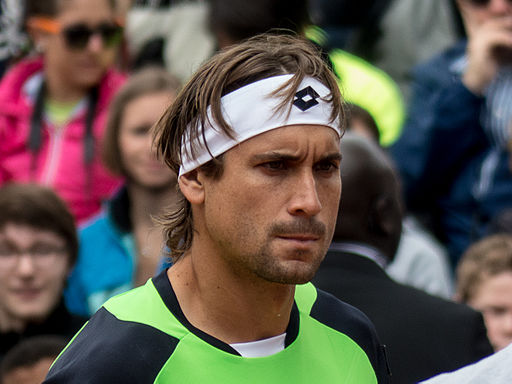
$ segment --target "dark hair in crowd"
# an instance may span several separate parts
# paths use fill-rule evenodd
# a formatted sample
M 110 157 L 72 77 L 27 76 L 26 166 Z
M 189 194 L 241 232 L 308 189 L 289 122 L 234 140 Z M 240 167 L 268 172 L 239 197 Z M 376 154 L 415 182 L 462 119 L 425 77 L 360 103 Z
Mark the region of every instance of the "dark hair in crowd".
M 365 109 L 355 104 L 348 103 L 346 104 L 347 116 L 347 128 L 350 129 L 352 122 L 358 120 L 362 122 L 367 129 L 368 132 L 378 144 L 380 140 L 380 133 L 376 122 L 370 113 Z
M 66 3 L 73 1 L 71 0 L 25 0 L 25 19 L 32 16 L 37 16 L 54 17 L 58 15 L 66 5 Z M 109 5 L 114 9 L 116 8 L 116 0 L 108 0 Z
M 126 176 L 121 158 L 121 153 L 119 145 L 119 132 L 126 106 L 132 101 L 145 95 L 163 92 L 167 92 L 176 95 L 180 87 L 180 83 L 178 79 L 167 72 L 165 69 L 156 67 L 147 67 L 132 75 L 129 79 L 117 93 L 109 108 L 109 113 L 103 142 L 102 153 L 102 159 L 105 165 L 114 173 L 119 175 Z
M 212 117 L 229 137 L 233 137 L 233 131 L 223 118 L 221 111 L 221 97 L 248 84 L 270 77 L 286 74 L 294 75 L 288 82 L 274 92 L 274 96 L 280 97 L 283 101 L 276 107 L 276 111 L 289 110 L 298 87 L 305 76 L 314 77 L 332 91 L 326 100 L 333 104 L 331 122 L 338 121 L 341 127 L 344 123 L 344 115 L 340 92 L 334 76 L 321 57 L 316 47 L 305 39 L 296 36 L 265 34 L 247 40 L 215 55 L 201 67 L 184 87 L 176 99 L 157 124 L 156 135 L 156 143 L 160 154 L 168 166 L 178 174 L 181 162 L 181 143 L 184 135 L 189 134 L 193 142 L 191 154 L 194 158 L 197 153 L 197 138 L 204 135 L 202 128 L 208 118 L 208 109 L 211 108 Z M 193 236 L 193 221 L 190 203 L 181 196 L 182 200 L 176 211 L 170 212 L 161 218 L 161 222 L 164 226 L 167 237 L 167 245 L 176 261 L 190 248 Z M 203 165 L 200 169 L 208 177 L 219 178 L 222 174 L 222 156 Z
M 44 230 L 53 232 L 64 239 L 66 244 L 71 266 L 76 261 L 78 252 L 78 241 L 74 219 L 66 205 L 51 189 L 34 184 L 17 184 L 13 183 L 0 187 L 0 229 L 2 229 L 8 224 L 21 224 Z
M 55 359 L 65 347 L 67 343 L 66 339 L 62 336 L 50 335 L 43 335 L 28 338 L 20 342 L 7 353 L 0 364 L 0 384 L 2 384 L 6 375 L 19 368 L 30 367 L 36 364 L 43 359 L 48 358 Z
M 280 29 L 292 31 L 296 33 L 302 33 L 304 28 L 310 24 L 308 8 L 306 0 L 253 0 L 249 1 L 231 0 L 209 0 L 209 23 L 212 31 L 226 35 L 233 41 L 240 41 L 254 36 L 259 34 L 268 32 L 272 29 Z

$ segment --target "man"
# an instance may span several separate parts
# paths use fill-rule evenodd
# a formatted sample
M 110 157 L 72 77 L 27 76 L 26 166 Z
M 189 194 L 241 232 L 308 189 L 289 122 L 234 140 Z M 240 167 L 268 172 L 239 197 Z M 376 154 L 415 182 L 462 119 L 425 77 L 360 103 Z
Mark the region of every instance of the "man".
M 0 354 L 0 358 L 19 342 L 28 337 L 53 334 L 65 336 L 69 340 L 85 321 L 83 318 L 70 315 L 64 306 L 62 294 L 66 279 L 77 257 L 78 243 L 73 218 L 63 202 L 49 189 L 34 185 L 20 185 L 12 184 L 0 188 Z
M 313 46 L 299 37 L 263 35 L 221 52 L 204 64 L 179 94 L 158 125 L 157 145 L 165 161 L 179 176 L 179 186 L 184 198 L 178 208 L 163 219 L 175 264 L 142 287 L 108 301 L 67 348 L 50 370 L 46 383 L 82 382 L 165 383 L 280 383 L 284 380 L 301 383 L 368 383 L 387 382 L 385 356 L 367 319 L 360 312 L 307 284 L 323 258 L 332 236 L 341 187 L 339 174 L 342 107 L 336 81 Z
M 382 341 L 388 349 L 392 374 L 391 383 L 414 383 L 438 373 L 455 369 L 475 361 L 493 352 L 486 335 L 486 331 L 481 315 L 466 306 L 447 301 L 394 281 L 385 273 L 384 268 L 388 262 L 392 260 L 398 246 L 401 230 L 401 204 L 398 185 L 390 162 L 378 146 L 364 138 L 347 133 L 343 139 L 341 149 L 343 156 L 342 176 L 343 182 L 343 196 L 334 235 L 334 241 L 313 282 L 321 288 L 364 311 L 373 322 Z
M 417 68 L 414 74 L 413 98 L 403 134 L 392 150 L 404 182 L 408 206 L 413 212 L 428 216 L 435 231 L 448 248 L 453 268 L 465 249 L 472 243 L 488 233 L 490 221 L 504 210 L 512 208 L 512 174 L 509 167 L 511 134 L 512 108 L 509 101 L 512 94 L 512 2 L 505 0 L 457 0 L 469 40 L 461 42 L 442 54 Z

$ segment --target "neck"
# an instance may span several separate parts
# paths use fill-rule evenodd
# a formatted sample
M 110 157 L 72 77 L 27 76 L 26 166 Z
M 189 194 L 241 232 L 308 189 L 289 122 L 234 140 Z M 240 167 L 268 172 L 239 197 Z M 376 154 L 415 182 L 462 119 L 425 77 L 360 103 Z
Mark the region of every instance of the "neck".
M 126 186 L 130 197 L 130 212 L 131 220 L 134 226 L 143 225 L 153 225 L 151 217 L 160 214 L 164 208 L 175 205 L 176 201 L 175 184 L 171 184 L 167 187 L 153 190 L 131 183 Z
M 26 327 L 27 323 L 21 319 L 15 318 L 0 310 L 0 332 L 4 333 L 11 332 L 22 333 Z
M 289 323 L 291 310 L 294 302 L 295 286 L 265 281 L 247 272 L 236 271 L 221 257 L 217 257 L 210 246 L 202 249 L 197 244 L 193 244 L 190 251 L 172 267 L 168 271 L 168 275 L 181 307 L 189 322 L 203 331 L 227 343 L 247 342 L 264 339 L 284 333 Z

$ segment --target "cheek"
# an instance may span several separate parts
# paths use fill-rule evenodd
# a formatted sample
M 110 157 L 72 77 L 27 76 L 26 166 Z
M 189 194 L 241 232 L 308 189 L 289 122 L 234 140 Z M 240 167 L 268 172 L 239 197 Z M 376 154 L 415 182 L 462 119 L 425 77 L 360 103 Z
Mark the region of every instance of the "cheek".
M 321 195 L 322 206 L 330 212 L 333 210 L 337 211 L 338 206 L 340 201 L 341 191 L 341 183 L 340 179 L 333 179 L 322 185 L 319 191 Z
M 114 63 L 116 55 L 116 50 L 115 48 L 111 48 L 107 50 L 105 50 L 105 51 L 101 58 L 101 62 L 104 67 L 107 68 L 111 66 Z

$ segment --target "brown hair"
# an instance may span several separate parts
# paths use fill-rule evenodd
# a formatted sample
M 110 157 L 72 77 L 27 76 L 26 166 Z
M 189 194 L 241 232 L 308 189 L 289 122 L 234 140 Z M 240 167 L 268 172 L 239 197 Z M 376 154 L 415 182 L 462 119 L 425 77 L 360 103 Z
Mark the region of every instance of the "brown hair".
M 43 359 L 50 359 L 54 360 L 66 346 L 68 341 L 66 337 L 58 335 L 40 335 L 33 336 L 23 339 L 6 353 L 0 364 L 0 383 L 3 383 L 7 375 L 20 368 L 32 367 Z
M 157 124 L 155 139 L 159 153 L 169 167 L 178 174 L 181 162 L 181 144 L 184 134 L 190 135 L 193 143 L 190 156 L 195 157 L 199 148 L 197 144 L 198 138 L 204 136 L 203 127 L 208 118 L 207 111 L 210 106 L 212 117 L 217 124 L 228 136 L 233 138 L 233 131 L 223 118 L 221 111 L 221 97 L 250 83 L 274 76 L 289 74 L 295 75 L 272 94 L 281 98 L 282 102 L 276 106 L 276 112 L 289 109 L 298 87 L 305 76 L 313 77 L 329 88 L 332 93 L 325 99 L 332 104 L 331 122 L 338 121 L 341 128 L 344 124 L 344 115 L 340 92 L 335 77 L 325 63 L 316 47 L 305 39 L 297 36 L 270 34 L 263 34 L 252 38 L 218 53 L 203 65 L 185 86 L 176 99 Z M 176 210 L 163 216 L 160 221 L 164 226 L 167 238 L 167 244 L 175 261 L 190 248 L 193 236 L 193 221 L 190 203 L 181 196 L 181 202 Z M 222 173 L 222 158 L 217 158 L 199 168 L 208 176 L 220 177 Z
M 58 16 L 61 12 L 68 4 L 64 4 L 70 0 L 26 0 L 25 5 L 25 18 L 33 16 L 37 16 L 54 17 Z M 108 0 L 109 5 L 114 11 L 116 8 L 116 0 Z
M 127 176 L 121 159 L 121 152 L 119 146 L 119 131 L 126 105 L 132 101 L 144 95 L 162 92 L 167 92 L 177 94 L 180 87 L 180 83 L 178 79 L 161 68 L 155 67 L 147 67 L 132 76 L 116 95 L 110 106 L 102 148 L 102 159 L 105 165 L 114 173 L 120 175 Z
M 64 202 L 58 197 L 54 191 L 48 188 L 34 184 L 16 184 L 12 183 L 4 186 L 0 188 L 0 230 L 9 223 L 21 224 L 53 232 L 64 239 L 68 251 L 70 266 L 74 264 L 77 258 L 78 252 L 78 241 L 74 219 Z
M 456 289 L 458 299 L 463 302 L 467 302 L 473 297 L 479 286 L 484 280 L 488 278 L 504 272 L 512 272 L 512 235 L 506 234 L 499 234 L 486 237 L 469 247 L 462 257 L 457 268 L 457 285 Z

